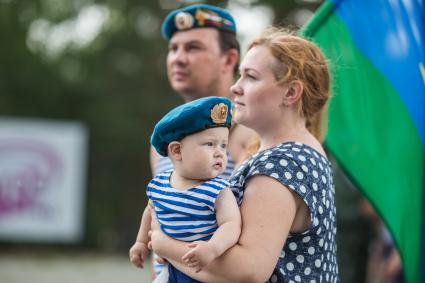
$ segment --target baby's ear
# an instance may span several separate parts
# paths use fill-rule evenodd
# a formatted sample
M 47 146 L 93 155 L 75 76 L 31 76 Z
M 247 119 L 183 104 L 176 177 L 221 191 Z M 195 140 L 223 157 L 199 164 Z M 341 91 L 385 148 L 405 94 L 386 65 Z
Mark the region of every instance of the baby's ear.
M 181 161 L 182 158 L 181 153 L 181 143 L 177 141 L 174 141 L 170 143 L 167 148 L 168 149 L 167 154 L 168 152 L 168 157 L 172 159 L 172 160 Z

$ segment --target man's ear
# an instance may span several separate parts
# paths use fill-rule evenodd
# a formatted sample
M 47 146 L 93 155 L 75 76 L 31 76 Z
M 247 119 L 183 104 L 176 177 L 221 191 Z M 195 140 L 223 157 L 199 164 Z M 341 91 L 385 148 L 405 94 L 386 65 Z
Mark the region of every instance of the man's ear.
M 177 141 L 173 141 L 168 145 L 167 150 L 168 155 L 172 160 L 181 161 L 182 158 L 181 153 L 181 143 Z
M 226 52 L 224 57 L 225 63 L 224 67 L 226 68 L 224 69 L 229 69 L 233 74 L 234 69 L 237 64 L 239 60 L 239 54 L 237 50 L 233 48 L 232 48 L 227 51 Z
M 285 90 L 283 98 L 283 103 L 285 106 L 289 106 L 294 104 L 298 102 L 301 98 L 301 96 L 303 92 L 303 84 L 298 80 L 294 80 L 290 82 L 289 82 L 287 86 L 286 85 Z

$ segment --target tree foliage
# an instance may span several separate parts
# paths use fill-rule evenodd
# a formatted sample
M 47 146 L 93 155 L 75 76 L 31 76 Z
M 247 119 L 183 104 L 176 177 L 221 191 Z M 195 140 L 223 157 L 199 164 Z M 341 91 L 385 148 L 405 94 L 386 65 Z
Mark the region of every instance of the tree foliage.
M 171 89 L 166 78 L 165 60 L 167 45 L 160 35 L 160 23 L 169 11 L 162 6 L 184 5 L 177 1 L 91 0 L 65 1 L 57 0 L 36 0 L 30 1 L 2 0 L 0 4 L 0 32 L 2 39 L 0 58 L 0 115 L 4 116 L 74 121 L 80 121 L 87 125 L 90 134 L 87 178 L 86 185 L 86 218 L 84 245 L 103 249 L 126 250 L 134 239 L 145 202 L 145 186 L 151 176 L 148 157 L 149 139 L 154 123 L 169 109 L 181 102 Z M 269 5 L 275 12 L 275 23 L 291 23 L 291 12 L 303 6 L 313 11 L 319 4 L 301 4 L 304 2 L 268 0 L 255 2 L 250 5 Z M 103 19 L 103 23 L 95 36 L 88 40 L 94 26 L 92 18 Z M 225 7 L 228 1 L 210 1 L 209 3 Z

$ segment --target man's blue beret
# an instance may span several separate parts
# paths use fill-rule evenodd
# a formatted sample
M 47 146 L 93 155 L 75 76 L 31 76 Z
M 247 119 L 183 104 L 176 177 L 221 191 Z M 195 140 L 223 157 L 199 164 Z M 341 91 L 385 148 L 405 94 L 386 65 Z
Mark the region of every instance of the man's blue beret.
M 205 4 L 196 4 L 175 10 L 168 14 L 162 25 L 161 31 L 164 38 L 169 40 L 176 31 L 185 30 L 196 28 L 210 27 L 236 34 L 236 24 L 231 14 L 227 11 L 221 8 Z
M 202 98 L 186 103 L 175 108 L 166 114 L 157 124 L 154 129 L 151 139 L 151 144 L 161 156 L 167 156 L 167 145 L 173 141 L 178 141 L 182 139 L 186 136 L 206 129 L 216 127 L 231 127 L 231 102 L 228 98 L 211 96 Z

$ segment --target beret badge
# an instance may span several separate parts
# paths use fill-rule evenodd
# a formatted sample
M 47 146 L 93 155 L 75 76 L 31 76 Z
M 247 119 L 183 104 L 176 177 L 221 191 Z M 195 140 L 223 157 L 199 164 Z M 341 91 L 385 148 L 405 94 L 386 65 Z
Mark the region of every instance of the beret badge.
M 228 106 L 226 104 L 222 103 L 218 104 L 216 104 L 211 111 L 211 118 L 214 123 L 218 124 L 222 124 L 226 122 L 228 110 Z
M 195 17 L 199 24 L 199 26 L 213 26 L 217 27 L 230 26 L 233 24 L 230 21 L 225 19 L 212 11 L 197 9 L 196 12 Z
M 189 29 L 193 27 L 194 21 L 193 17 L 190 13 L 184 12 L 180 12 L 174 17 L 176 29 L 177 28 L 179 30 Z

